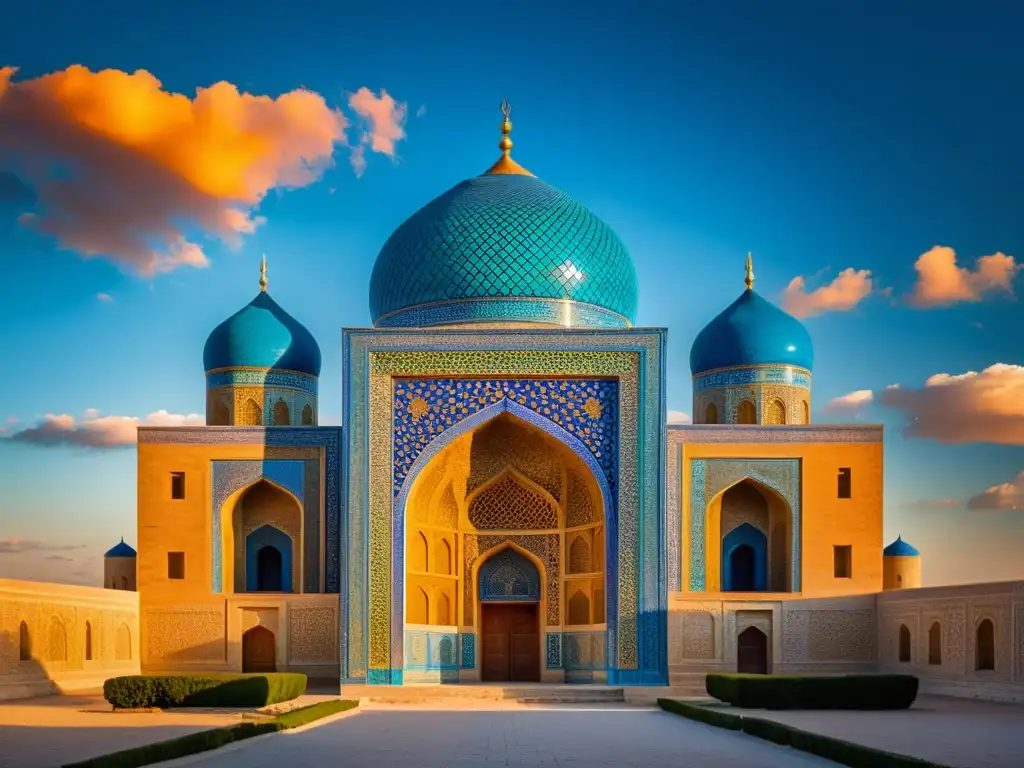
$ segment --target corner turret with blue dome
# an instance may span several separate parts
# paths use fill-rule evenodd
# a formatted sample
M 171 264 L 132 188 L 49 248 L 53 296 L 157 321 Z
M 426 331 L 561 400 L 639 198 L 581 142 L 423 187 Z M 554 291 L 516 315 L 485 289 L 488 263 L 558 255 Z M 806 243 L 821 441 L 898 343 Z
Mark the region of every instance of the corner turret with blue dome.
M 318 380 L 321 368 L 321 352 L 316 340 L 308 330 L 277 304 L 267 291 L 266 257 L 261 262 L 260 291 L 252 301 L 215 328 L 206 341 L 203 357 L 207 383 L 207 424 L 211 426 L 275 426 L 316 425 L 318 417 Z
M 899 537 L 883 549 L 883 590 L 918 588 L 922 586 L 922 560 L 919 550 Z
M 503 101 L 499 160 L 483 174 L 460 183 L 413 214 L 391 235 L 378 255 L 371 278 L 370 309 L 375 327 L 422 327 L 471 324 L 477 325 L 622 328 L 631 326 L 637 309 L 637 281 L 634 265 L 624 244 L 609 226 L 566 194 L 534 176 L 511 158 L 510 107 Z
M 699 424 L 734 424 L 789 425 L 810 423 L 810 391 L 813 348 L 809 333 L 801 322 L 758 294 L 753 288 L 754 280 L 752 257 L 748 253 L 746 265 L 745 291 L 698 334 L 691 348 L 690 363 L 693 382 L 693 420 Z
M 123 536 L 120 542 L 105 552 L 104 557 L 104 567 L 103 586 L 110 589 L 137 591 L 137 551 L 125 542 Z

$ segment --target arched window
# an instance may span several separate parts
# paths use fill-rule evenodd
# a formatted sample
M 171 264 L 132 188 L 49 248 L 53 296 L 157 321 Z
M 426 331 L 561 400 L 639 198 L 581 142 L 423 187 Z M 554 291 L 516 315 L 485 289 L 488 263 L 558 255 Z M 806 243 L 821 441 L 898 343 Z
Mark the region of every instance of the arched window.
M 928 636 L 928 663 L 931 665 L 941 665 L 942 661 L 941 627 L 939 622 L 933 622 L 929 629 Z
M 290 419 L 288 406 L 282 399 L 278 399 L 276 403 L 274 404 L 272 412 L 273 420 L 273 425 L 278 426 L 286 426 L 290 424 Z
M 569 573 L 586 573 L 590 572 L 590 550 L 585 533 L 580 533 L 572 542 L 569 549 Z
M 737 408 L 737 416 L 736 423 L 741 424 L 756 424 L 757 420 L 756 409 L 754 405 L 750 400 L 745 399 L 741 400 Z
M 254 398 L 247 398 L 242 405 L 241 412 L 237 414 L 236 425 L 243 426 L 260 426 L 263 422 L 262 407 Z
M 897 588 L 901 588 L 902 586 L 902 580 L 903 582 L 902 574 L 897 574 L 896 577 L 896 584 Z
M 313 409 L 311 405 L 307 403 L 304 406 L 301 412 L 301 423 L 304 425 L 313 425 Z
M 433 572 L 446 575 L 451 575 L 451 549 L 446 539 L 442 538 L 436 542 L 434 549 L 434 564 Z
M 718 424 L 718 410 L 714 402 L 709 402 L 705 409 L 705 418 L 704 420 L 705 424 Z
M 61 662 L 67 661 L 67 640 L 66 631 L 62 620 L 59 617 L 53 616 L 50 621 L 48 651 L 47 657 L 50 661 Z
M 84 650 L 85 656 L 85 660 L 88 661 L 93 659 L 92 635 L 92 629 L 90 621 L 86 621 L 85 626 L 85 646 Z
M 802 418 L 803 416 L 802 424 L 810 424 L 810 411 L 809 404 L 807 400 L 802 400 Z
M 426 537 L 423 532 L 416 532 L 413 536 L 410 546 L 411 550 L 409 560 L 409 566 L 410 570 L 421 572 L 427 572 L 428 568 L 428 545 Z
M 976 632 L 975 663 L 975 668 L 979 671 L 995 669 L 995 650 L 994 623 L 988 619 L 984 619 L 978 626 Z
M 19 628 L 19 661 L 27 661 L 31 660 L 32 656 L 31 640 L 28 626 L 26 622 L 22 621 Z
M 577 590 L 572 596 L 569 602 L 568 617 L 567 625 L 586 625 L 590 624 L 590 602 L 585 592 L 581 590 Z
M 429 624 L 429 600 L 425 591 L 420 587 L 413 586 L 410 590 L 407 601 L 407 622 L 413 624 Z
M 124 590 L 128 590 L 128 581 L 127 577 L 123 576 L 121 578 L 121 589 Z
M 449 625 L 451 617 L 450 602 L 448 597 L 445 593 L 441 593 L 438 597 L 436 607 L 436 624 L 441 625 Z
M 121 661 L 126 661 L 131 659 L 131 633 L 127 625 L 122 622 L 117 629 L 115 649 L 115 659 Z
M 908 664 L 911 660 L 911 636 L 909 628 L 905 625 L 901 624 L 899 628 L 898 637 L 898 661 Z
M 257 551 L 257 591 L 264 592 L 279 592 L 283 590 L 283 559 L 280 550 L 272 545 L 265 545 Z
M 786 424 L 786 411 L 785 406 L 780 399 L 774 399 L 768 404 L 766 423 L 772 425 L 782 425 Z

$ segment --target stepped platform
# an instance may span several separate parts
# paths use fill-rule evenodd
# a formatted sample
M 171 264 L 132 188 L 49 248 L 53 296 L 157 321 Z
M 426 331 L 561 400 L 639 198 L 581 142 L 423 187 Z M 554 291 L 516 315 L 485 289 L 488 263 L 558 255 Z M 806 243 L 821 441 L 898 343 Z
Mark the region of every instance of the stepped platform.
M 651 706 L 660 698 L 706 698 L 702 684 L 699 690 L 692 686 L 624 687 L 598 685 L 550 684 L 507 684 L 462 683 L 458 684 L 415 684 L 399 686 L 388 686 L 345 684 L 341 686 L 341 698 L 356 699 L 371 705 L 413 705 L 445 707 L 459 705 L 594 705 Z

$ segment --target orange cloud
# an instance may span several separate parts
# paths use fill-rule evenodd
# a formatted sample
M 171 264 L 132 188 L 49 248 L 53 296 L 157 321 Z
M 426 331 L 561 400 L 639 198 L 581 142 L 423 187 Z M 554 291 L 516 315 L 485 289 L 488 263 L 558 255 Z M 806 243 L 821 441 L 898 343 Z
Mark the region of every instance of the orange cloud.
M 910 420 L 903 433 L 915 437 L 929 438 L 945 443 L 961 443 L 984 442 L 1001 444 L 1024 445 L 1024 366 L 997 363 L 979 372 L 970 371 L 959 375 L 940 373 L 927 379 L 923 388 L 889 387 L 878 394 L 878 403 L 901 410 Z
M 808 293 L 805 289 L 805 277 L 801 275 L 793 278 L 783 292 L 783 305 L 787 312 L 799 318 L 815 316 L 830 311 L 847 311 L 855 307 L 872 293 L 873 283 L 870 270 L 858 270 L 847 268 L 839 273 L 833 281 Z
M 827 403 L 825 407 L 825 411 L 836 412 L 854 412 L 867 405 L 873 402 L 874 396 L 872 390 L 858 390 L 835 398 Z
M 1012 281 L 1021 267 L 1013 257 L 999 252 L 979 258 L 973 271 L 968 268 L 957 266 L 955 251 L 949 247 L 935 246 L 918 258 L 914 266 L 918 276 L 909 300 L 911 304 L 920 308 L 947 306 L 962 302 L 981 302 L 984 293 L 999 290 L 1013 295 Z
M 137 440 L 137 426 L 205 426 L 205 417 L 197 414 L 182 415 L 169 413 L 165 410 L 155 411 L 142 419 L 124 416 L 99 416 L 97 409 L 87 409 L 80 421 L 67 414 L 55 415 L 48 413 L 40 424 L 12 433 L 8 439 L 15 442 L 21 442 L 49 447 L 68 446 L 92 448 L 116 448 L 135 444 Z
M 968 509 L 977 510 L 1024 510 L 1024 472 L 1020 472 L 1012 481 L 994 486 L 968 500 L 967 505 Z
M 0 156 L 15 164 L 12 170 L 31 184 L 38 198 L 33 212 L 22 216 L 22 223 L 56 239 L 60 246 L 88 257 L 107 257 L 125 268 L 148 276 L 183 266 L 202 267 L 208 262 L 199 244 L 189 239 L 195 232 L 213 236 L 234 247 L 263 221 L 253 211 L 270 189 L 303 187 L 317 180 L 331 163 L 335 146 L 346 142 L 347 120 L 339 110 L 328 107 L 321 95 L 300 88 L 274 98 L 243 93 L 227 81 L 197 89 L 194 98 L 164 90 L 159 80 L 144 70 L 129 73 L 111 69 L 95 72 L 78 65 L 37 78 L 14 82 L 15 68 L 0 68 Z M 395 133 L 384 125 L 381 141 Z
M 382 89 L 378 98 L 369 88 L 363 87 L 349 96 L 349 105 L 363 120 L 368 125 L 359 142 L 351 151 L 350 162 L 357 176 L 361 176 L 366 167 L 365 147 L 369 146 L 372 151 L 395 158 L 395 144 L 405 137 L 404 125 L 408 112 L 406 104 L 398 102 Z

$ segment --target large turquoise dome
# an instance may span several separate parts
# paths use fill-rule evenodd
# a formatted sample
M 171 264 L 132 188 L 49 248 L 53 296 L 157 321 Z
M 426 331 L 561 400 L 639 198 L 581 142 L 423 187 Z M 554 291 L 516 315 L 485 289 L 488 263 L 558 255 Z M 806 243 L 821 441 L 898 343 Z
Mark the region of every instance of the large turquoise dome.
M 511 160 L 503 142 L 504 157 L 487 173 L 460 183 L 419 210 L 394 231 L 379 253 L 371 278 L 370 309 L 375 326 L 425 326 L 476 322 L 557 324 L 623 328 L 633 323 L 637 305 L 636 269 L 623 243 L 607 224 L 564 193 L 530 174 Z
M 735 301 L 708 324 L 697 336 L 691 348 L 690 359 L 691 374 L 695 375 L 717 369 L 733 367 L 747 367 L 770 364 L 796 366 L 810 371 L 813 366 L 813 349 L 810 337 L 802 323 L 749 288 Z
M 295 371 L 318 377 L 321 369 L 321 352 L 316 340 L 306 328 L 281 308 L 265 291 L 261 291 L 251 302 L 215 328 L 208 338 L 204 348 L 204 367 L 206 371 L 228 368 L 253 368 Z

